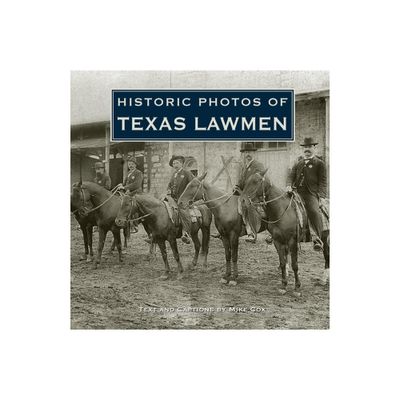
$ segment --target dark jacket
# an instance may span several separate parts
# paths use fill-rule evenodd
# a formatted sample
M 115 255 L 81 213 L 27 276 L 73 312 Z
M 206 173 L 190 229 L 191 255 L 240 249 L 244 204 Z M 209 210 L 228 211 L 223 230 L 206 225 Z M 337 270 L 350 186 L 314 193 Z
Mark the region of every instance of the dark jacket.
M 265 167 L 263 166 L 261 162 L 258 161 L 253 159 L 253 161 L 246 167 L 244 163 L 241 163 L 240 166 L 239 175 L 239 179 L 237 185 L 242 190 L 243 190 L 245 185 L 248 178 L 256 173 L 262 173 L 265 171 Z
M 296 163 L 289 174 L 287 185 L 297 189 L 299 192 L 304 190 L 318 197 L 327 198 L 327 184 L 326 165 L 322 160 L 315 156 L 306 164 L 304 158 Z
M 123 183 L 123 186 L 132 193 L 140 193 L 142 192 L 143 182 L 143 175 L 141 171 L 137 169 L 133 170 L 135 171 L 129 171 Z
M 103 174 L 101 178 L 100 178 L 96 175 L 93 181 L 94 182 L 103 187 L 107 189 L 107 190 L 111 190 L 111 179 L 108 174 Z
M 194 177 L 191 172 L 182 168 L 179 172 L 174 172 L 171 178 L 167 188 L 167 195 L 169 195 L 176 201 L 177 201 L 185 189 L 187 185 Z

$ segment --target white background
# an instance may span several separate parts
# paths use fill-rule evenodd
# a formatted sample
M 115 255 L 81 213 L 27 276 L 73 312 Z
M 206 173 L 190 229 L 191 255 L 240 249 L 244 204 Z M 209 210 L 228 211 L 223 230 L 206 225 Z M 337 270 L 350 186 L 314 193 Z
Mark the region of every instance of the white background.
M 1 332 L 1 397 L 5 399 L 118 399 L 122 398 L 227 399 L 277 398 L 281 399 L 398 398 L 399 279 L 398 240 L 399 235 L 398 158 L 399 109 L 398 16 L 394 1 L 364 2 L 283 1 L 93 1 L 38 1 L 3 2 L 1 9 L 1 75 L 2 201 Z M 332 210 L 331 330 L 321 331 L 70 331 L 69 326 L 69 184 L 69 85 L 70 71 L 79 69 L 157 69 L 162 70 L 193 69 L 234 70 L 304 69 L 331 70 L 331 198 Z

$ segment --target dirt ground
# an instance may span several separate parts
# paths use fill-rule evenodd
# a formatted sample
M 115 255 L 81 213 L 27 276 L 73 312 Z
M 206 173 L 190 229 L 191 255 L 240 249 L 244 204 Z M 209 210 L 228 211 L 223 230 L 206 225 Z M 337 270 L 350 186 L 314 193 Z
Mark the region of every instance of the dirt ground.
M 176 264 L 168 244 L 168 256 L 173 273 L 171 279 L 166 281 L 158 280 L 164 269 L 161 254 L 157 248 L 154 260 L 148 261 L 148 245 L 144 241 L 146 234 L 141 226 L 138 234 L 132 234 L 122 265 L 118 264 L 118 253 L 109 254 L 113 234 L 108 233 L 100 268 L 94 269 L 93 263 L 78 260 L 84 251 L 82 234 L 73 218 L 71 226 L 71 328 L 76 329 L 329 329 L 329 289 L 318 282 L 323 270 L 323 255 L 313 251 L 309 243 L 300 245 L 299 268 L 302 296 L 298 297 L 293 293 L 294 283 L 293 271 L 289 271 L 288 292 L 283 295 L 278 292 L 280 285 L 280 272 L 278 268 L 278 256 L 273 245 L 267 246 L 261 233 L 256 244 L 247 244 L 241 237 L 239 247 L 239 278 L 237 286 L 222 285 L 219 281 L 224 271 L 224 252 L 222 242 L 218 239 L 211 238 L 207 270 L 200 265 L 193 269 L 188 268 L 194 249 L 178 240 L 179 249 L 185 272 L 182 280 L 176 279 Z M 94 236 L 94 252 L 96 252 L 98 232 Z

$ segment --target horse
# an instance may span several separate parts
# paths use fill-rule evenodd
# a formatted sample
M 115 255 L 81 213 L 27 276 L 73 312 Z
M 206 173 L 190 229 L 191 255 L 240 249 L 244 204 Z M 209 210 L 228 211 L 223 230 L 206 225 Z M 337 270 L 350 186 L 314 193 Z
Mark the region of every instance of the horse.
M 119 257 L 119 262 L 123 262 L 121 243 L 120 228 L 114 222 L 121 203 L 120 197 L 113 194 L 106 189 L 93 182 L 80 182 L 72 186 L 71 203 L 71 209 L 76 209 L 80 219 L 84 222 L 86 221 L 88 225 L 81 230 L 85 233 L 91 232 L 91 226 L 98 225 L 99 239 L 97 253 L 95 260 L 95 267 L 99 266 L 106 236 L 108 231 L 111 230 L 114 237 L 114 242 L 117 246 Z M 91 243 L 91 233 L 88 237 L 88 242 Z M 86 204 L 92 205 L 88 210 Z M 125 231 L 125 245 L 127 235 Z M 90 227 L 89 232 L 87 227 Z
M 178 200 L 178 207 L 186 207 L 195 201 L 203 199 L 205 204 L 211 211 L 214 216 L 215 225 L 222 238 L 225 251 L 225 273 L 220 281 L 222 283 L 237 286 L 238 272 L 238 251 L 239 237 L 242 236 L 243 225 L 242 218 L 238 211 L 238 196 L 234 196 L 223 191 L 209 183 L 203 181 L 208 172 L 204 172 L 201 176 L 192 180 L 186 187 L 184 191 Z
M 281 270 L 282 278 L 282 285 L 279 290 L 282 294 L 287 292 L 288 276 L 286 268 L 288 263 L 288 258 L 289 252 L 291 257 L 291 264 L 295 279 L 295 294 L 300 295 L 300 290 L 301 284 L 298 272 L 298 243 L 301 239 L 301 235 L 298 223 L 298 218 L 294 202 L 293 194 L 289 194 L 274 185 L 268 177 L 265 170 L 264 174 L 257 173 L 248 178 L 240 198 L 243 203 L 249 202 L 253 204 L 261 205 L 264 212 L 260 217 L 262 221 L 267 224 L 267 229 L 271 233 L 275 247 L 279 257 L 279 266 Z M 324 244 L 325 268 L 329 268 L 329 246 L 325 236 Z
M 182 228 L 173 222 L 171 220 L 165 204 L 161 201 L 148 194 L 137 194 L 133 196 L 127 195 L 123 197 L 122 204 L 116 220 L 116 224 L 123 227 L 127 220 L 133 216 L 138 216 L 147 232 L 152 234 L 152 241 L 158 244 L 162 255 L 165 267 L 165 272 L 161 277 L 162 281 L 168 279 L 170 275 L 170 270 L 168 262 L 165 242 L 168 240 L 178 266 L 178 278 L 182 277 L 183 268 L 181 263 L 177 246 L 176 238 L 181 237 L 182 232 Z M 203 267 L 207 266 L 207 260 L 210 232 L 210 228 L 212 217 L 203 209 L 202 216 L 202 225 L 198 222 L 192 223 L 190 231 L 195 247 L 195 255 L 191 263 L 191 268 L 197 265 L 200 248 L 200 244 L 197 234 L 200 228 L 202 229 L 202 240 L 201 253 L 203 260 Z
M 80 257 L 80 261 L 85 260 L 89 262 L 93 260 L 93 250 L 92 245 L 93 227 L 97 224 L 93 213 L 86 215 L 79 212 L 81 203 L 80 197 L 76 197 L 73 190 L 73 192 L 71 195 L 71 211 L 73 214 L 79 225 L 83 235 L 85 254 Z

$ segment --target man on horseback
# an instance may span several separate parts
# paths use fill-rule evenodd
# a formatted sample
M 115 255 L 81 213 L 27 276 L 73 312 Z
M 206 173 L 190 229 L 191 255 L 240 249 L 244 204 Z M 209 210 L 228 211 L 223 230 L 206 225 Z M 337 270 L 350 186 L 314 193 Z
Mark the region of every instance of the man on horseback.
M 105 173 L 105 167 L 103 162 L 99 161 L 95 163 L 95 170 L 96 174 L 94 179 L 93 181 L 99 185 L 109 190 L 111 189 L 111 179 L 108 174 Z
M 121 189 L 127 190 L 125 192 L 131 196 L 137 194 L 142 193 L 143 183 L 143 175 L 141 171 L 137 167 L 137 162 L 135 158 L 131 157 L 127 159 L 128 173 L 123 182 Z M 133 233 L 138 233 L 138 223 L 132 221 Z
M 184 156 L 175 155 L 170 159 L 169 164 L 175 171 L 172 175 L 167 187 L 167 192 L 166 196 L 168 201 L 173 209 L 178 210 L 177 203 L 179 198 L 185 189 L 187 185 L 194 177 L 191 172 L 183 168 L 185 160 Z M 182 237 L 182 241 L 186 244 L 190 244 L 190 239 L 188 234 L 183 228 Z
M 256 173 L 264 173 L 265 169 L 263 165 L 258 161 L 254 159 L 254 154 L 257 149 L 256 148 L 253 142 L 242 142 L 240 151 L 242 154 L 242 161 L 239 168 L 239 178 L 237 183 L 234 188 L 234 195 L 239 195 L 244 188 L 245 184 L 249 177 Z M 252 230 L 248 221 L 244 218 L 241 206 L 241 202 L 238 202 L 238 210 L 239 214 L 241 214 L 246 227 L 247 237 L 245 242 L 255 243 L 256 241 L 255 235 Z
M 128 158 L 127 162 L 128 168 L 128 174 L 124 180 L 121 188 L 127 190 L 128 194 L 132 195 L 142 193 L 143 175 L 141 171 L 137 167 L 137 161 L 133 158 Z
M 320 206 L 322 202 L 326 201 L 327 193 L 327 184 L 326 165 L 320 158 L 316 156 L 316 146 L 318 143 L 311 137 L 306 137 L 303 143 L 299 145 L 303 147 L 304 158 L 302 156 L 293 167 L 288 177 L 287 188 L 287 192 L 297 191 L 304 203 L 307 214 L 312 228 L 317 236 L 314 240 L 314 250 L 319 251 L 323 248 L 322 240 L 323 223 Z

